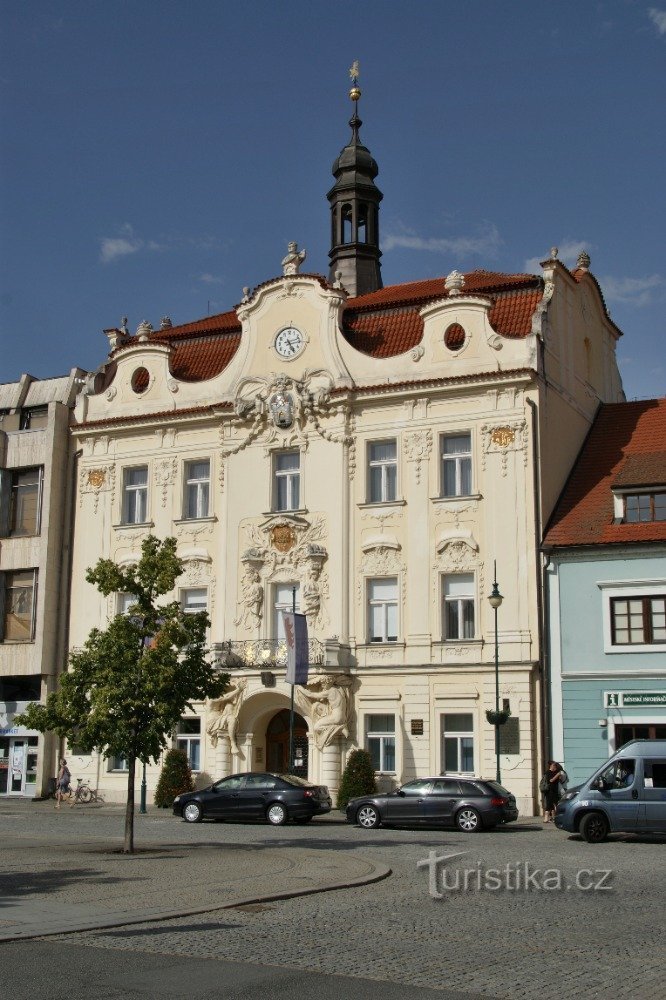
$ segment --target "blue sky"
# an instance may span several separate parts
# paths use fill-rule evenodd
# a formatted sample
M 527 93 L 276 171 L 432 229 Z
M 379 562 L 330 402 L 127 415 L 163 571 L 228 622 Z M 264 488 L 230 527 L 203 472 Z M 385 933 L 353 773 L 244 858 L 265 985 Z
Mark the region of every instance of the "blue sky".
M 666 393 L 664 213 L 666 0 L 537 3 L 532 0 L 335 0 L 243 0 L 121 0 L 18 3 L 1 0 L 0 65 L 2 150 L 0 154 L 0 383 L 27 371 L 37 376 L 62 374 L 75 364 L 92 369 L 104 360 L 108 344 L 101 331 L 128 315 L 130 329 L 168 314 L 175 324 L 231 308 L 242 299 L 242 288 L 277 276 L 289 239 L 308 249 L 306 270 L 328 272 L 330 167 L 349 134 L 348 66 L 360 60 L 362 137 L 379 163 L 384 284 L 482 267 L 511 272 L 534 268 L 555 244 L 568 265 L 586 248 L 614 320 L 625 333 L 617 351 L 628 399 Z

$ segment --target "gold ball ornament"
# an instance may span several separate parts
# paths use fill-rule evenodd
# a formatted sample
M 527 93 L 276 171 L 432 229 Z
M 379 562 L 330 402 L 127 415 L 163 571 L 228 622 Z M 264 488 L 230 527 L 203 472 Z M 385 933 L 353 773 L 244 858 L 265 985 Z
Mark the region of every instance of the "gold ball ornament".
M 358 101 L 361 96 L 361 89 L 357 86 L 353 86 L 350 90 L 349 94 L 351 101 Z

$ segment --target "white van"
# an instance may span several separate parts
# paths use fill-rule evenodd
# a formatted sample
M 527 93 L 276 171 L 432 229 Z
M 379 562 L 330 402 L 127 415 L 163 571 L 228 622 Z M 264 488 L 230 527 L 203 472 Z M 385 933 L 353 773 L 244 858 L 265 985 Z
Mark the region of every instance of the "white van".
M 666 740 L 635 740 L 625 745 L 584 783 L 568 791 L 558 803 L 554 821 L 558 828 L 570 832 L 579 832 L 588 842 L 595 843 L 603 841 L 609 833 L 666 832 Z

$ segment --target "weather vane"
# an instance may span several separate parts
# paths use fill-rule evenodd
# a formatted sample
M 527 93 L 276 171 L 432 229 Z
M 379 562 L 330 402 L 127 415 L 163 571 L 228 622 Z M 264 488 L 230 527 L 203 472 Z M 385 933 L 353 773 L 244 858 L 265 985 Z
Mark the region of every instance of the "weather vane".
M 350 68 L 349 73 L 352 84 L 349 95 L 351 100 L 358 102 L 362 92 L 358 86 L 359 68 L 359 61 L 355 60 Z

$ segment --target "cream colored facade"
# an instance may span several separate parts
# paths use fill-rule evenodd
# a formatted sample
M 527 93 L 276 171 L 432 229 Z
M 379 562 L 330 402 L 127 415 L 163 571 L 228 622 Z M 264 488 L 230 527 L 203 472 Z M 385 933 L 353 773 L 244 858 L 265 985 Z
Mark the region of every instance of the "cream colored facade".
M 227 773 L 271 767 L 270 721 L 289 705 L 290 690 L 276 661 L 276 605 L 297 584 L 299 607 L 307 613 L 314 660 L 308 690 L 319 702 L 297 693 L 296 704 L 307 728 L 307 775 L 335 790 L 350 749 L 384 740 L 380 783 L 388 787 L 413 777 L 453 770 L 495 776 L 494 731 L 484 713 L 495 706 L 494 617 L 488 602 L 495 562 L 503 603 L 498 612 L 500 698 L 512 711 L 501 757 L 502 780 L 517 796 L 522 814 L 534 812 L 540 760 L 539 537 L 600 402 L 623 399 L 615 358 L 617 331 L 607 317 L 593 277 L 572 274 L 554 258 L 544 264 L 543 297 L 533 316 L 531 335 L 513 338 L 498 335 L 489 323 L 490 299 L 455 290 L 421 309 L 425 329 L 419 346 L 394 358 L 378 359 L 354 349 L 341 333 L 346 291 L 316 277 L 290 273 L 262 285 L 236 308 L 243 329 L 238 350 L 222 373 L 205 381 L 187 382 L 174 378 L 169 364 L 177 341 L 161 344 L 145 331 L 127 344 L 119 333 L 103 387 L 78 397 L 72 447 L 80 449 L 70 645 L 81 645 L 92 626 L 103 626 L 119 608 L 85 583 L 85 569 L 104 556 L 120 562 L 135 561 L 145 535 L 175 536 L 185 568 L 178 593 L 207 603 L 214 656 L 230 673 L 235 696 L 224 715 L 198 705 L 192 719 L 200 719 L 200 784 Z M 447 436 L 470 440 L 471 484 L 448 497 L 443 486 L 442 447 Z M 395 441 L 396 499 L 373 501 L 370 489 L 370 444 Z M 97 758 L 77 758 L 72 773 L 86 775 L 111 799 L 125 797 L 125 775 Z M 297 455 L 299 496 L 293 510 L 277 510 L 277 455 Z M 209 462 L 209 506 L 200 517 L 185 509 L 192 464 Z M 128 470 L 146 470 L 147 509 L 140 523 L 128 523 Z M 464 594 L 469 635 L 446 639 L 444 603 Z M 298 331 L 293 355 L 286 359 L 276 351 L 276 336 L 285 329 Z M 443 333 L 454 322 L 466 331 L 463 348 L 448 350 Z M 160 772 L 157 766 L 148 768 L 149 796 Z

